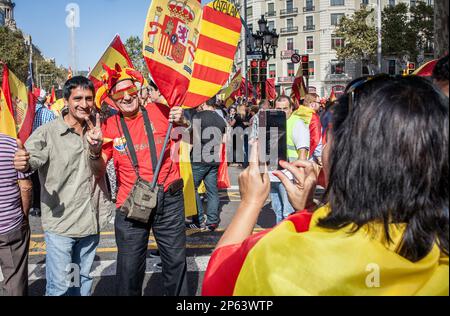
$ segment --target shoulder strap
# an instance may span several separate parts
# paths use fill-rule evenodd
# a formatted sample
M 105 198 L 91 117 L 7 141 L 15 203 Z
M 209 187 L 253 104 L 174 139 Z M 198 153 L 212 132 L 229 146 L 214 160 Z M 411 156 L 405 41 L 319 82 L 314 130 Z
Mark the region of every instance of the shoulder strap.
M 143 114 L 145 128 L 147 133 L 150 150 L 151 157 L 152 161 L 152 164 L 153 174 L 155 174 L 157 165 L 158 165 L 158 161 L 156 148 L 153 131 L 149 118 L 148 113 L 145 107 L 141 107 L 141 110 Z
M 126 147 L 127 151 L 129 151 L 132 164 L 138 177 L 139 177 L 139 167 L 136 153 L 134 145 L 132 141 L 132 139 L 127 126 L 125 122 L 124 116 L 120 113 L 119 115 L 122 128 L 127 143 Z

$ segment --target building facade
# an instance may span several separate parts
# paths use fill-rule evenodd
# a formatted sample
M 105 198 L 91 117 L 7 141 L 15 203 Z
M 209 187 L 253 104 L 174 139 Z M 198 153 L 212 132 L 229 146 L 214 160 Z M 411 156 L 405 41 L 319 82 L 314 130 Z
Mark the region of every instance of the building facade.
M 17 29 L 16 24 L 14 17 L 14 13 L 15 3 L 10 0 L 0 0 L 0 25 L 2 26 L 6 26 L 14 30 L 16 30 Z
M 268 27 L 276 30 L 280 35 L 276 58 L 269 60 L 268 76 L 276 79 L 276 84 L 279 88 L 285 90 L 289 95 L 299 64 L 292 64 L 291 57 L 294 53 L 310 55 L 310 91 L 316 92 L 323 97 L 329 96 L 334 89 L 338 94 L 353 79 L 372 72 L 368 64 L 362 61 L 358 62 L 348 60 L 344 61 L 338 60 L 336 56 L 336 48 L 343 44 L 342 40 L 334 35 L 336 27 L 343 16 L 350 16 L 364 6 L 370 8 L 376 8 L 378 0 L 247 0 L 247 8 L 244 0 L 240 0 L 242 18 L 247 12 L 247 24 L 250 31 L 256 32 L 258 28 L 258 21 L 263 15 L 268 22 Z M 383 60 L 382 71 L 387 73 L 396 74 L 401 71 L 401 66 L 398 61 L 387 58 Z M 245 52 L 244 42 L 242 39 L 236 61 L 237 68 L 244 68 Z M 383 7 L 404 2 L 410 5 L 415 5 L 416 0 L 381 0 Z M 427 0 L 428 4 L 432 4 L 432 0 Z

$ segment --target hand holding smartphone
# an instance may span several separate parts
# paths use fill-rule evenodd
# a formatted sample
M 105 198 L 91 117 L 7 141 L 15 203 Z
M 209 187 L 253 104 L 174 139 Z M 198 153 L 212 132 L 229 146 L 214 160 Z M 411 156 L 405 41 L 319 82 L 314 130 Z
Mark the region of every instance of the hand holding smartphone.
M 261 110 L 259 113 L 259 134 L 258 143 L 260 152 L 259 155 L 259 160 L 261 165 L 267 164 L 268 170 L 269 171 L 283 170 L 279 163 L 280 160 L 287 161 L 287 119 L 285 111 L 275 110 Z

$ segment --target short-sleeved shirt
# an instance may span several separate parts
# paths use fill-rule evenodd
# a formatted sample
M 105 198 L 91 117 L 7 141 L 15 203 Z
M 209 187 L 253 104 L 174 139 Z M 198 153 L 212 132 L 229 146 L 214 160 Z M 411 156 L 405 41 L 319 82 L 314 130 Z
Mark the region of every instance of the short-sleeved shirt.
M 193 164 L 198 163 L 212 165 L 219 165 L 221 160 L 220 154 L 221 152 L 221 146 L 223 142 L 223 137 L 226 131 L 227 125 L 224 119 L 220 115 L 213 111 L 202 111 L 195 114 L 193 118 L 193 122 L 194 148 L 192 152 L 192 160 Z M 197 150 L 195 145 L 199 143 L 201 144 Z
M 0 134 L 0 236 L 8 233 L 20 226 L 24 218 L 24 214 L 22 210 L 20 190 L 18 184 L 18 179 L 23 178 L 23 175 L 17 172 L 14 167 L 14 157 L 17 150 L 17 145 L 16 140 L 4 134 Z
M 105 123 L 103 127 L 103 135 L 105 140 L 103 148 L 103 154 L 109 159 L 113 158 L 117 177 L 118 190 L 117 199 L 117 208 L 121 207 L 130 193 L 137 179 L 137 176 L 127 149 L 127 142 L 123 133 L 119 116 L 116 115 L 109 118 Z M 145 130 L 144 119 L 142 113 L 139 113 L 137 117 L 132 119 L 125 119 L 126 124 L 130 133 L 137 157 L 140 177 L 145 180 L 151 182 L 153 179 L 153 173 L 152 162 L 147 134 Z M 146 106 L 154 135 L 157 154 L 157 159 L 159 159 L 169 125 L 169 116 L 170 110 L 166 105 L 150 103 Z M 173 141 L 171 140 L 165 151 L 161 170 L 158 179 L 158 184 L 163 186 L 166 192 L 172 183 L 180 178 L 179 168 L 170 156 Z

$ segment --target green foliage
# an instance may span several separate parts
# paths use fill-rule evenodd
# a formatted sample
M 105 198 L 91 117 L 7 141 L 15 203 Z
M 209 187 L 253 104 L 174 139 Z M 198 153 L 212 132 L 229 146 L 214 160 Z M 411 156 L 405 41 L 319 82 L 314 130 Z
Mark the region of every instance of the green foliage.
M 411 16 L 410 26 L 412 33 L 416 35 L 417 48 L 424 51 L 426 53 L 432 53 L 431 44 L 434 40 L 434 11 L 433 7 L 428 5 L 425 2 L 421 1 L 417 2 L 416 6 L 410 8 L 410 12 Z
M 15 73 L 20 80 L 25 83 L 28 75 L 30 52 L 29 46 L 25 44 L 25 40 L 23 34 L 19 31 L 13 31 L 5 27 L 0 27 L 0 60 L 7 64 L 10 70 Z M 42 88 L 49 91 L 53 85 L 57 86 L 62 85 L 67 78 L 67 70 L 61 67 L 57 67 L 53 61 L 46 60 L 38 49 L 34 48 L 33 51 L 34 76 L 35 84 L 38 85 L 42 81 Z M 44 75 L 40 77 L 40 79 L 38 75 Z
M 142 51 L 143 43 L 141 39 L 137 36 L 131 36 L 126 40 L 125 44 L 124 44 L 136 70 L 137 70 L 143 74 L 145 78 L 149 78 L 149 72 L 144 59 L 143 56 Z
M 346 46 L 337 49 L 337 57 L 340 59 L 360 59 L 362 58 L 372 60 L 376 59 L 377 39 L 377 33 L 374 26 L 370 26 L 367 22 L 373 12 L 364 9 L 356 11 L 354 15 L 350 17 L 343 17 L 335 32 L 336 36 L 343 38 Z

